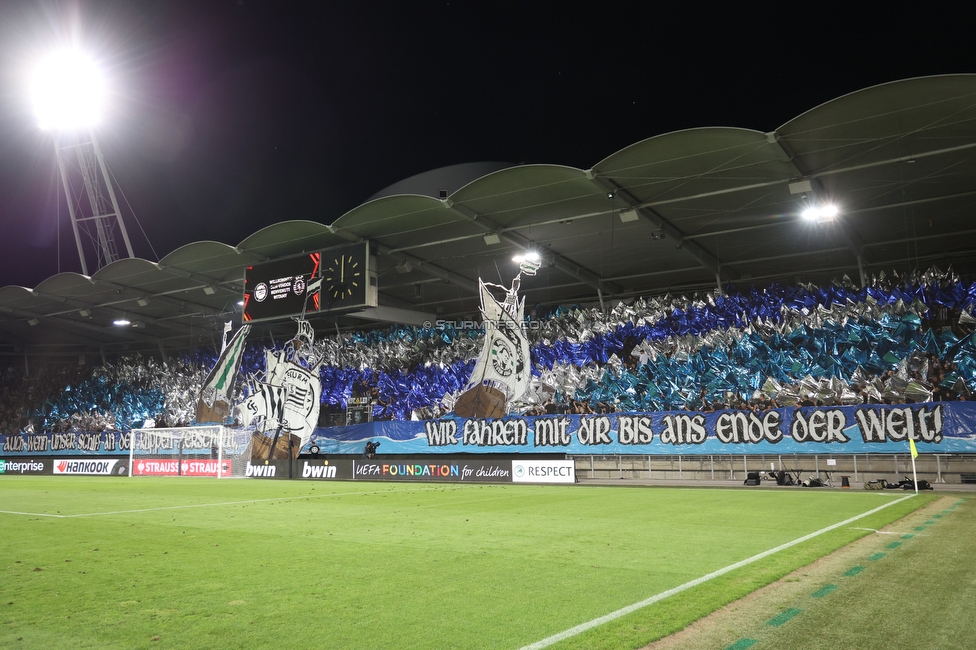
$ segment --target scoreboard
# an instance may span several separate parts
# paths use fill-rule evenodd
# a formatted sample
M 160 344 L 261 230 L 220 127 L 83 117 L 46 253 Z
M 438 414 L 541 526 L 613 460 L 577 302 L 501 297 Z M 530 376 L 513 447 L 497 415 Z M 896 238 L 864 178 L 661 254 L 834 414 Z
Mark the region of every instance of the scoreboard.
M 247 266 L 245 272 L 243 317 L 245 322 L 279 319 L 314 312 L 345 312 L 377 306 L 377 279 L 374 259 L 370 256 L 368 242 L 358 242 L 310 253 Z
M 320 290 L 316 288 L 310 291 L 309 286 L 318 278 L 321 264 L 321 252 L 315 252 L 298 256 L 271 261 L 246 267 L 245 272 L 245 285 L 243 318 L 245 322 L 282 318 L 299 315 L 304 311 L 313 312 L 319 310 L 320 298 Z

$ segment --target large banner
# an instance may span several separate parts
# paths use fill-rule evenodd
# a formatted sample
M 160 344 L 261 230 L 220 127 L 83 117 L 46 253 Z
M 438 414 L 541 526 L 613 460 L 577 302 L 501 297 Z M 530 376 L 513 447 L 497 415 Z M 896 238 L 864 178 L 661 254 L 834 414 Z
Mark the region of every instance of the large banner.
M 317 429 L 310 442 L 325 454 L 361 454 L 366 441 L 380 442 L 380 454 L 465 453 L 537 453 L 654 455 L 677 454 L 796 454 L 907 453 L 909 435 L 915 439 L 920 453 L 976 453 L 976 404 L 965 402 L 902 405 L 868 405 L 852 407 L 820 407 L 782 408 L 755 412 L 726 410 L 706 413 L 689 411 L 595 415 L 554 415 L 494 419 L 460 418 L 413 422 L 399 421 L 377 422 L 327 429 Z
M 688 411 L 594 415 L 552 415 L 495 419 L 449 418 L 432 421 L 378 421 L 342 427 L 315 429 L 304 451 L 316 447 L 321 454 L 362 455 L 366 441 L 380 442 L 380 455 L 393 454 L 524 453 L 607 454 L 811 454 L 906 453 L 910 436 L 914 437 L 920 453 L 976 453 L 976 402 L 946 402 L 903 405 L 783 408 L 755 412 L 726 410 L 707 413 Z M 75 433 L 0 435 L 0 454 L 5 457 L 127 453 L 128 436 L 115 432 Z
M 59 455 L 108 454 L 112 455 L 129 454 L 129 434 L 117 431 L 105 431 L 103 432 L 82 432 L 0 435 L 0 455 L 6 456 L 21 455 L 28 456 L 45 455 Z

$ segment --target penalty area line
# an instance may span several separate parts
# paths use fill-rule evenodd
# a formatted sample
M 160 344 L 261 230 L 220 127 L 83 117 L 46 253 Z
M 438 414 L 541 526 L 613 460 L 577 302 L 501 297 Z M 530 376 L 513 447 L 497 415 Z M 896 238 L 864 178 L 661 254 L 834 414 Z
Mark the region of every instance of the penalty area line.
M 55 514 L 0 510 L 0 514 L 7 514 L 59 518 L 76 518 L 108 515 L 129 514 L 170 510 L 250 504 L 270 502 L 331 497 L 354 496 L 382 494 L 397 494 L 405 492 L 422 491 L 429 491 L 434 488 L 409 488 L 398 490 L 376 490 L 364 492 L 353 492 L 295 496 L 222 502 L 205 503 L 123 510 L 72 514 Z
M 859 520 L 915 496 L 912 494 L 890 502 L 858 515 L 808 534 L 730 565 L 638 602 L 571 628 L 521 648 L 520 650 L 540 650 L 561 641 L 580 634 L 672 596 L 697 586 L 735 570 L 797 545 L 821 535 Z

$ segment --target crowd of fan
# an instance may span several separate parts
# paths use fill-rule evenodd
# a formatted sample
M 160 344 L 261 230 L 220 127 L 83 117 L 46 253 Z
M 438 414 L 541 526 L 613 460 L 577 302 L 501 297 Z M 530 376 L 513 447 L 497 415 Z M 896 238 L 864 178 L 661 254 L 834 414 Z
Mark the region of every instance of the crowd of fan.
M 81 366 L 39 369 L 29 373 L 18 367 L 8 367 L 0 373 L 0 433 L 43 431 L 96 431 L 127 427 L 150 418 L 159 426 L 188 426 L 191 408 L 208 369 L 205 355 L 195 354 L 182 359 L 165 362 L 136 358 L 121 359 L 96 368 Z M 705 412 L 727 409 L 762 411 L 780 407 L 852 405 L 866 403 L 894 404 L 921 401 L 948 401 L 969 399 L 969 389 L 953 359 L 916 349 L 905 358 L 874 375 L 859 370 L 845 380 L 831 379 L 793 378 L 793 385 L 781 385 L 769 378 L 766 385 L 748 395 L 731 391 L 708 393 L 704 387 L 690 388 L 682 401 L 668 403 L 669 408 Z M 640 375 L 644 361 L 633 349 L 638 342 L 633 340 L 619 358 L 592 368 L 598 389 L 587 396 L 586 391 L 538 391 L 518 409 L 526 415 L 565 414 L 598 414 L 633 409 L 634 399 L 628 403 L 600 387 L 624 375 L 641 378 L 630 389 L 639 404 L 655 380 L 650 374 Z M 390 400 L 376 385 L 379 374 L 375 371 L 347 388 L 345 397 L 369 397 L 379 418 L 390 411 Z M 450 400 L 437 404 L 422 405 L 409 413 L 413 419 L 434 419 L 450 412 Z M 344 404 L 338 400 L 322 404 L 322 417 L 333 425 L 340 418 Z M 972 335 L 972 327 L 959 324 L 958 318 L 938 325 L 952 328 L 959 339 Z M 180 403 L 179 408 L 167 403 L 174 398 Z
M 707 412 L 726 410 L 742 410 L 754 412 L 762 412 L 782 407 L 812 407 L 866 404 L 909 404 L 918 401 L 911 396 L 876 390 L 878 386 L 890 385 L 893 380 L 898 381 L 897 369 L 891 369 L 875 377 L 861 379 L 861 384 L 851 382 L 852 393 L 846 395 L 840 392 L 805 390 L 799 385 L 793 389 L 798 399 L 780 402 L 775 397 L 758 390 L 750 397 L 746 398 L 733 393 L 727 393 L 722 400 L 709 400 L 703 388 L 696 396 L 682 405 L 681 410 Z M 922 363 L 905 363 L 907 378 L 918 383 L 930 393 L 932 402 L 965 401 L 971 396 L 966 383 L 958 380 L 950 386 L 944 386 L 945 378 L 956 371 L 953 361 L 940 359 L 935 354 L 924 354 Z M 530 416 L 558 414 L 600 414 L 616 412 L 620 410 L 617 404 L 605 401 L 590 402 L 553 395 L 549 400 L 528 407 L 524 414 Z
M 190 399 L 199 389 L 200 380 L 207 370 L 198 367 L 189 359 L 174 359 L 164 362 L 138 357 L 125 357 L 97 367 L 81 366 L 40 367 L 29 372 L 21 367 L 9 366 L 0 373 L 0 434 L 47 432 L 126 430 L 134 423 L 152 419 L 159 426 L 186 426 L 191 423 L 185 412 L 167 408 L 164 393 L 182 395 Z

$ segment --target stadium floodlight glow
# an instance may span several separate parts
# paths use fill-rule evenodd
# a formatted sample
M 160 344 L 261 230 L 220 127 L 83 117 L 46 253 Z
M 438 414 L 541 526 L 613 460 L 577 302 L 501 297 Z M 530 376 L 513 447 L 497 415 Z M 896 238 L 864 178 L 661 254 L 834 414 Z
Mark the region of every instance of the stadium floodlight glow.
M 833 204 L 823 204 L 808 207 L 801 212 L 801 217 L 805 220 L 813 222 L 823 222 L 833 220 L 839 214 L 839 210 L 837 206 Z
M 76 48 L 65 48 L 56 51 L 43 58 L 32 71 L 30 86 L 30 96 L 39 126 L 46 130 L 61 130 L 86 129 L 94 126 L 100 120 L 106 91 L 105 78 L 91 57 Z
M 516 255 L 511 259 L 515 262 L 520 264 L 524 262 L 529 262 L 536 263 L 541 261 L 541 257 L 538 252 L 532 251 L 528 251 L 523 254 Z
M 126 318 L 122 317 L 114 320 L 112 325 L 119 326 L 127 326 L 131 324 L 131 321 Z

